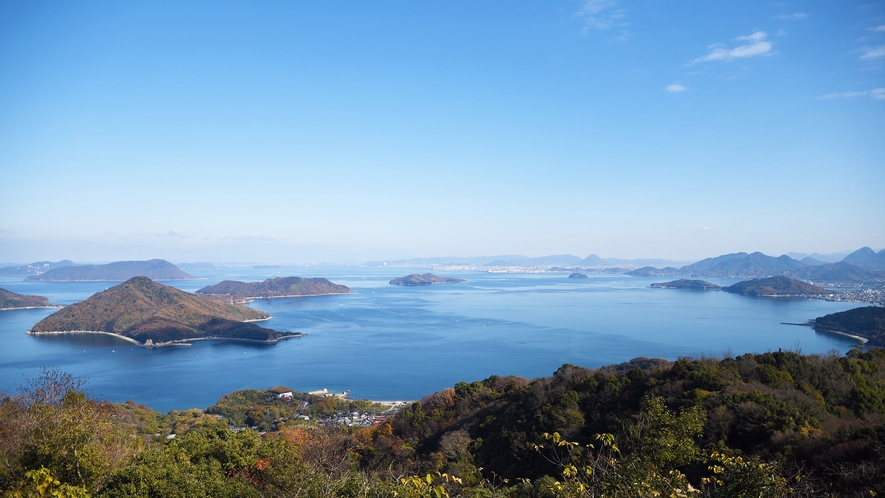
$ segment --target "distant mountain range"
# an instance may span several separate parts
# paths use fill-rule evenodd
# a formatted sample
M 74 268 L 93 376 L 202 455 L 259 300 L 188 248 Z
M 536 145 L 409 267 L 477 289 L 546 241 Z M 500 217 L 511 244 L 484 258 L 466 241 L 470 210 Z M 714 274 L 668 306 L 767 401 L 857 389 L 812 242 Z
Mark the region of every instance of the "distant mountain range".
M 44 273 L 32 275 L 24 279 L 28 281 L 124 281 L 136 276 L 143 276 L 155 280 L 174 280 L 197 279 L 192 275 L 185 272 L 170 262 L 160 259 L 155 259 L 146 261 L 123 261 L 100 265 L 79 265 L 59 267 L 49 270 Z
M 531 257 L 519 255 L 486 256 L 474 257 L 445 257 L 417 258 L 383 261 L 371 261 L 366 263 L 367 266 L 482 266 L 490 267 L 501 266 L 530 267 L 550 267 L 554 266 L 565 267 L 621 266 L 625 265 L 630 266 L 651 265 L 658 266 L 678 264 L 677 262 L 663 259 L 636 259 L 602 258 L 594 254 L 584 258 L 568 254 L 537 257 Z
M 154 282 L 147 277 L 135 277 L 104 291 L 97 293 L 84 301 L 66 307 L 35 324 L 29 332 L 33 334 L 60 332 L 100 332 L 116 334 L 145 346 L 203 338 L 243 339 L 272 342 L 295 334 L 276 332 L 245 321 L 268 319 L 269 315 L 264 312 L 245 307 L 221 303 Z
M 871 249 L 865 247 L 846 256 L 843 261 L 835 263 L 825 263 L 815 260 L 804 259 L 800 262 L 786 255 L 776 257 L 768 256 L 759 252 L 749 254 L 744 252 L 728 254 L 703 260 L 680 268 L 671 267 L 659 268 L 649 266 L 627 272 L 628 275 L 645 277 L 652 276 L 697 276 L 733 278 L 738 277 L 765 277 L 782 275 L 809 281 L 835 284 L 852 285 L 862 283 L 885 282 L 885 272 L 878 269 L 885 267 L 885 249 L 877 253 Z

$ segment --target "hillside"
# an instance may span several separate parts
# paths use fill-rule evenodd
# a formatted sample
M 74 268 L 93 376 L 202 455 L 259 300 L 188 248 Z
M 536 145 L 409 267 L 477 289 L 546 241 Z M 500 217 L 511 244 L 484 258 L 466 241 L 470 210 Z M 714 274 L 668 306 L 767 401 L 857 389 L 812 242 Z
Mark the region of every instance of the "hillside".
M 199 289 L 196 293 L 200 295 L 227 295 L 245 298 L 271 298 L 305 296 L 351 293 L 350 289 L 343 285 L 335 284 L 324 278 L 304 278 L 292 276 L 283 278 L 279 277 L 258 282 L 225 281 Z
M 701 280 L 680 279 L 678 280 L 662 283 L 652 283 L 650 286 L 654 288 L 675 289 L 708 290 L 719 290 L 723 287 Z
M 683 266 L 681 270 L 682 274 L 722 277 L 763 277 L 783 274 L 804 267 L 804 264 L 787 256 L 773 257 L 757 252 L 749 254 L 740 252 L 705 259 L 694 264 Z
M 86 265 L 66 266 L 52 269 L 44 273 L 27 277 L 25 281 L 124 281 L 137 276 L 141 276 L 156 280 L 172 280 L 197 279 L 192 275 L 188 274 L 170 262 L 159 259 L 144 261 L 123 261 L 100 265 Z
M 30 308 L 31 307 L 45 307 L 49 306 L 49 302 L 48 298 L 41 296 L 19 294 L 0 288 L 0 309 Z
M 243 321 L 268 319 L 269 314 L 242 306 L 237 306 L 206 299 L 153 281 L 145 277 L 135 277 L 127 281 L 102 292 L 97 293 L 84 301 L 66 307 L 42 320 L 33 326 L 30 333 L 81 331 L 113 333 L 133 340 L 142 345 L 146 345 L 202 338 L 246 339 L 271 342 L 294 334 L 274 331 Z
M 767 278 L 755 279 L 741 282 L 728 286 L 722 288 L 723 291 L 748 296 L 796 296 L 825 295 L 832 292 L 785 276 L 776 276 Z
M 400 277 L 392 279 L 389 283 L 390 285 L 409 286 L 424 286 L 438 284 L 445 284 L 466 282 L 466 280 L 454 278 L 439 277 L 430 273 L 424 274 L 412 274 L 405 277 Z
M 885 308 L 877 306 L 867 306 L 819 317 L 814 320 L 814 329 L 822 331 L 838 332 L 861 337 L 868 340 L 867 345 L 881 347 L 885 347 Z

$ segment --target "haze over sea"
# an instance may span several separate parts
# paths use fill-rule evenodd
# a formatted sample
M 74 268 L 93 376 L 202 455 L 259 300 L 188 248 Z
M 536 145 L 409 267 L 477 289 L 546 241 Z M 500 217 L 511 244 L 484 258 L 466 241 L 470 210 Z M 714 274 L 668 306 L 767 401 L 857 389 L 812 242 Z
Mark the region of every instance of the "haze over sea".
M 309 335 L 271 345 L 238 342 L 196 341 L 192 346 L 147 349 L 104 335 L 28 336 L 24 332 L 54 309 L 0 311 L 0 391 L 12 392 L 29 377 L 37 377 L 41 367 L 56 366 L 86 380 L 93 395 L 112 401 L 134 400 L 161 411 L 211 406 L 222 395 L 240 389 L 284 385 L 300 391 L 327 388 L 333 392 L 350 391 L 350 397 L 380 400 L 415 400 L 461 381 L 481 380 L 491 375 L 547 376 L 564 363 L 595 367 L 622 362 L 640 356 L 674 359 L 683 356 L 717 356 L 799 348 L 805 354 L 845 353 L 857 342 L 842 336 L 818 333 L 807 327 L 785 325 L 856 307 L 860 304 L 795 298 L 752 298 L 722 292 L 651 289 L 649 284 L 667 279 L 594 274 L 588 279 L 570 280 L 567 273 L 507 274 L 472 271 L 435 271 L 437 275 L 467 279 L 468 283 L 425 287 L 389 286 L 389 279 L 423 269 L 352 267 L 288 267 L 269 269 L 235 267 L 191 272 L 202 280 L 162 282 L 190 292 L 225 279 L 253 281 L 279 276 L 325 277 L 351 288 L 355 294 L 253 301 L 249 306 L 269 312 L 274 317 L 261 325 L 278 330 L 303 332 Z M 17 293 L 42 295 L 59 304 L 72 304 L 111 286 L 117 282 L 23 282 L 21 277 L 2 277 L 0 286 Z M 730 279 L 713 279 L 713 283 L 728 284 Z

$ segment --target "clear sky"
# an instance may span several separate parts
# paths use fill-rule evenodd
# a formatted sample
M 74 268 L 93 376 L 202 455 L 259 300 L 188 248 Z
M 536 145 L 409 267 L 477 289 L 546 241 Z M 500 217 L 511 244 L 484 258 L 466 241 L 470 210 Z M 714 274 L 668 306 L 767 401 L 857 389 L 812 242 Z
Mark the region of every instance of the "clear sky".
M 161 258 L 177 261 L 262 261 L 286 263 L 452 255 L 559 254 L 696 259 L 739 251 L 824 253 L 885 245 L 885 1 L 814 1 L 604 0 L 539 2 L 196 2 L 126 1 L 30 2 L 0 1 L 0 263 L 68 259 L 79 261 Z

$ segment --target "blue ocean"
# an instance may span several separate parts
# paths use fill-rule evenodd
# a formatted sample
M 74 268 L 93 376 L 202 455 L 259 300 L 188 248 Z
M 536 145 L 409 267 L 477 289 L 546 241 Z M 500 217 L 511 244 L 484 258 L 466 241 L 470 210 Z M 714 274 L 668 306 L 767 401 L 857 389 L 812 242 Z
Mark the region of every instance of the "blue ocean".
M 112 401 L 134 400 L 160 411 L 211 406 L 223 395 L 237 389 L 287 386 L 300 392 L 326 388 L 335 392 L 349 391 L 352 398 L 380 400 L 415 400 L 461 381 L 481 380 L 492 375 L 549 376 L 564 362 L 593 368 L 642 356 L 670 359 L 789 350 L 810 354 L 844 353 L 857 345 L 855 340 L 781 322 L 795 323 L 863 305 L 794 298 L 752 298 L 721 292 L 649 288 L 650 283 L 669 280 L 605 274 L 570 280 L 567 273 L 514 274 L 473 271 L 434 271 L 437 275 L 467 279 L 467 283 L 421 287 L 389 286 L 390 279 L 426 269 L 347 267 L 285 267 L 275 268 L 227 267 L 193 272 L 201 280 L 162 282 L 190 292 L 224 280 L 258 281 L 278 276 L 324 277 L 353 289 L 353 294 L 253 301 L 249 306 L 269 312 L 274 318 L 259 325 L 282 331 L 304 332 L 307 336 L 268 345 L 218 341 L 195 341 L 192 346 L 145 349 L 109 336 L 93 335 L 29 336 L 24 332 L 55 309 L 0 311 L 0 391 L 11 394 L 44 367 L 55 367 L 85 379 L 92 396 Z M 17 293 L 42 295 L 59 304 L 76 303 L 118 282 L 24 282 L 22 277 L 1 277 L 0 287 Z M 722 286 L 734 282 L 727 279 L 707 279 Z

